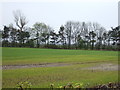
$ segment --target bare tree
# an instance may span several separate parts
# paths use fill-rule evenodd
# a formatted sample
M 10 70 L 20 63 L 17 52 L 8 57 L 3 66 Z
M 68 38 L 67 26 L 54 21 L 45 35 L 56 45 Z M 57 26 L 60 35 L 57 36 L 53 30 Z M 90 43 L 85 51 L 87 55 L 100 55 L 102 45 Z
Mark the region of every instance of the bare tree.
M 65 30 L 67 37 L 68 41 L 67 39 L 68 44 L 68 48 L 72 47 L 71 46 L 72 33 L 72 21 L 68 21 L 65 25 Z
M 82 26 L 81 22 L 74 22 L 72 23 L 73 25 L 73 31 L 72 29 L 73 33 L 72 36 L 72 40 L 74 44 L 76 49 L 77 49 L 79 40 L 81 38 L 78 36 L 81 36 L 81 24 Z
M 36 22 L 33 26 L 33 30 L 36 35 L 37 45 L 38 48 L 39 46 L 39 44 L 43 42 L 45 42 L 45 44 L 49 44 L 50 34 L 50 33 L 53 29 L 49 26 L 44 23 Z
M 18 10 L 13 12 L 14 16 L 14 20 L 17 26 L 20 30 L 21 31 L 23 31 L 24 26 L 29 22 L 26 20 L 26 18 L 20 10 Z
M 97 37 L 98 47 L 98 49 L 101 49 L 102 44 L 103 40 L 103 35 L 106 30 L 104 27 L 100 27 L 97 31 L 96 35 L 97 33 Z

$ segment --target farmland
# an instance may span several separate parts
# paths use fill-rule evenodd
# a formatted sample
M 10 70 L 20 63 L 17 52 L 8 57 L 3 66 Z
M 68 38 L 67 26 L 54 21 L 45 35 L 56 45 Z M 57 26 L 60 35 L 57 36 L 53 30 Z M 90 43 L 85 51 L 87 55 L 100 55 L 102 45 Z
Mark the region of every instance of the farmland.
M 32 87 L 35 88 L 46 88 L 51 86 L 49 85 L 53 82 L 56 88 L 59 85 L 63 85 L 69 82 L 77 83 L 81 83 L 85 84 L 90 83 L 90 86 L 100 83 L 117 82 L 118 80 L 118 72 L 117 68 L 118 62 L 118 52 L 116 51 L 107 51 L 87 50 L 73 50 L 53 49 L 46 49 L 28 48 L 2 48 L 2 65 L 9 68 L 5 69 L 4 68 L 2 72 L 3 76 L 3 80 L 2 85 L 3 83 L 3 88 L 14 88 L 18 82 L 24 81 L 28 81 L 32 83 Z M 34 67 L 20 68 L 22 66 L 28 66 L 30 65 L 34 65 Z M 9 66 L 13 67 L 10 70 Z M 17 68 L 15 68 L 15 66 L 20 66 Z M 41 67 L 41 65 L 44 65 L 44 67 Z M 36 68 L 35 66 L 36 64 Z

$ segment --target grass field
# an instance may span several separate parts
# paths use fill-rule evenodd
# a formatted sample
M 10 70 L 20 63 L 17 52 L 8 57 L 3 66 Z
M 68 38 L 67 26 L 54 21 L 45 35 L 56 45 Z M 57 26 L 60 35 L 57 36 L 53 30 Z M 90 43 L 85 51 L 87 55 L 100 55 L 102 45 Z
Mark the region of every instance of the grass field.
M 55 63 L 64 63 L 69 64 L 71 65 L 52 67 L 41 67 L 14 69 L 4 70 L 2 71 L 3 75 L 3 81 L 2 83 L 4 88 L 16 87 L 16 84 L 21 81 L 26 81 L 24 80 L 31 82 L 33 88 L 43 88 L 50 87 L 50 83 L 54 83 L 57 88 L 58 84 L 61 85 L 67 84 L 69 82 L 78 83 L 82 82 L 84 84 L 90 83 L 90 86 L 100 83 L 117 82 L 118 80 L 118 71 L 116 70 L 98 70 L 100 69 L 92 70 L 84 69 L 82 68 L 87 68 L 95 66 L 99 66 L 101 64 L 105 65 L 110 64 L 118 65 L 118 52 L 116 51 L 104 51 L 84 50 L 69 50 L 51 49 L 47 49 L 27 48 L 2 48 L 2 65 L 21 65 L 36 64 Z

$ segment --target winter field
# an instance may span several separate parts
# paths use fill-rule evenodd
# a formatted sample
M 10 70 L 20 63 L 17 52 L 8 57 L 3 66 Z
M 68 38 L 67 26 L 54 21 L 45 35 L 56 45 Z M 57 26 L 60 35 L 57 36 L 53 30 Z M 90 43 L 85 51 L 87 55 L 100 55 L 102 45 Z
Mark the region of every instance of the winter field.
M 89 83 L 89 86 L 93 86 L 97 84 L 102 84 L 110 82 L 118 82 L 118 51 L 107 51 L 87 50 L 73 50 L 53 49 L 47 49 L 29 48 L 7 48 L 3 47 L 2 50 L 2 73 L 3 77 L 2 84 L 3 88 L 15 88 L 18 82 L 28 81 L 32 84 L 32 88 L 49 88 L 51 83 L 52 84 L 56 87 L 60 85 L 63 85 L 69 82 L 76 83 L 83 83 L 83 85 L 85 85 Z

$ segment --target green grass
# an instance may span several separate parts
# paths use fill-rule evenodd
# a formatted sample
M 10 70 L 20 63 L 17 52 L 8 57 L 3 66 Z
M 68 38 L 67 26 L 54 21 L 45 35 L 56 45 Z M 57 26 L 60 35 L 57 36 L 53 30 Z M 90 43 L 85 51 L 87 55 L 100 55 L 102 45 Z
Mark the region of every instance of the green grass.
M 31 82 L 33 86 L 31 87 L 35 88 L 39 88 L 37 87 L 42 88 L 49 87 L 50 83 L 54 83 L 57 88 L 58 84 L 63 85 L 67 84 L 69 82 L 78 83 L 76 82 L 81 82 L 85 84 L 90 83 L 90 85 L 95 85 L 97 82 L 97 84 L 102 83 L 107 83 L 112 81 L 114 82 L 118 80 L 118 76 L 117 71 L 101 71 L 95 70 L 97 71 L 92 72 L 92 70 L 81 70 L 78 68 L 85 67 L 86 67 L 86 65 L 82 66 L 77 65 L 73 66 L 75 65 L 71 66 L 57 67 L 53 68 L 55 67 L 45 68 L 36 68 L 24 69 L 8 70 L 4 70 L 3 73 L 3 87 L 15 87 L 17 82 L 24 81 L 29 81 Z
M 118 57 L 118 52 L 112 51 L 99 51 L 77 50 L 68 50 L 52 49 L 42 49 L 26 48 L 4 48 L 2 49 L 3 53 L 3 65 L 7 65 L 22 64 L 31 64 L 46 63 L 63 62 L 78 62 L 95 61 L 113 61 L 117 59 Z
M 56 88 L 58 85 L 64 85 L 68 83 L 69 82 L 78 83 L 82 82 L 84 84 L 90 83 L 91 86 L 99 83 L 101 84 L 102 83 L 114 82 L 118 81 L 118 71 L 111 71 L 93 70 L 95 71 L 89 70 L 81 70 L 81 68 L 96 66 L 100 64 L 108 63 L 112 63 L 117 64 L 118 60 L 118 52 L 116 51 L 104 51 L 78 50 L 69 50 L 49 49 L 45 49 L 25 48 L 3 48 L 3 59 L 2 57 L 3 65 L 10 65 L 27 64 L 46 63 L 73 63 L 84 62 L 84 64 L 75 64 L 66 66 L 58 67 L 43 67 L 29 68 L 19 69 L 5 70 L 1 71 L 3 72 L 3 86 L 4 88 L 15 87 L 18 82 L 23 81 L 29 81 L 31 82 L 33 86 L 31 87 L 36 88 L 44 88 L 49 87 L 50 83 L 54 83 Z M 97 62 L 95 63 L 88 63 L 90 62 Z

